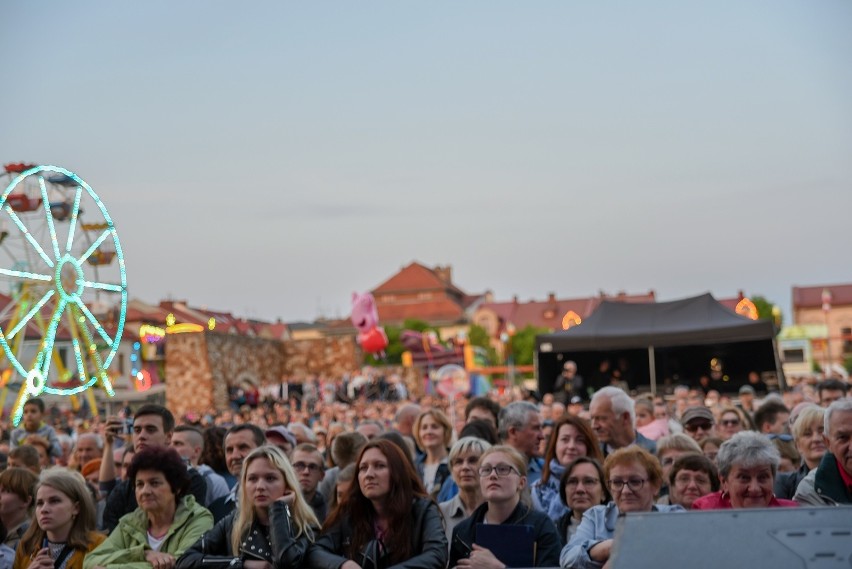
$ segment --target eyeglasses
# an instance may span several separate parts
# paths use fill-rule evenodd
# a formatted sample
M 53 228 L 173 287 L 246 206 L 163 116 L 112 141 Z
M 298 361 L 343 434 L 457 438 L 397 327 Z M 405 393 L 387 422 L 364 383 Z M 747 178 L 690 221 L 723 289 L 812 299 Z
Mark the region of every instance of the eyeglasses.
M 626 480 L 613 479 L 609 481 L 609 487 L 612 492 L 617 493 L 621 492 L 626 485 L 631 491 L 636 492 L 642 488 L 647 479 L 631 478 L 632 479 Z
M 734 426 L 739 426 L 741 423 L 739 419 L 725 419 L 721 421 L 720 420 L 720 424 L 727 427 Z
M 699 423 L 688 423 L 685 427 L 686 430 L 690 432 L 695 432 L 699 430 L 699 429 L 705 431 L 710 431 L 713 427 L 713 423 L 709 422 L 701 422 Z
M 318 472 L 323 468 L 319 465 L 314 463 L 297 462 L 292 465 L 295 470 L 300 471 L 308 470 L 312 472 Z
M 495 466 L 486 465 L 479 468 L 478 471 L 479 476 L 483 478 L 488 477 L 495 471 L 498 477 L 506 477 L 513 473 L 520 474 L 516 468 L 510 465 L 504 464 L 499 464 Z
M 566 482 L 566 488 L 574 488 L 582 484 L 584 487 L 588 487 L 597 486 L 601 481 L 597 478 L 593 478 L 589 477 L 580 479 L 571 477 Z

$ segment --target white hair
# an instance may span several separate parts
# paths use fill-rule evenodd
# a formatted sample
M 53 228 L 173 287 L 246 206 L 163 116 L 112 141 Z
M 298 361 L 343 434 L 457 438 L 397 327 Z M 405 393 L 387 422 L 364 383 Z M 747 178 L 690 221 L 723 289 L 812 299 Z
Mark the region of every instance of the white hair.
M 607 386 L 597 391 L 592 398 L 592 403 L 602 398 L 606 398 L 610 401 L 613 412 L 618 415 L 625 413 L 629 413 L 631 424 L 635 429 L 635 403 L 629 395 L 621 389 L 613 386 Z
M 830 436 L 830 422 L 833 414 L 839 412 L 852 412 L 852 399 L 845 398 L 834 401 L 825 411 L 824 420 L 824 436 Z

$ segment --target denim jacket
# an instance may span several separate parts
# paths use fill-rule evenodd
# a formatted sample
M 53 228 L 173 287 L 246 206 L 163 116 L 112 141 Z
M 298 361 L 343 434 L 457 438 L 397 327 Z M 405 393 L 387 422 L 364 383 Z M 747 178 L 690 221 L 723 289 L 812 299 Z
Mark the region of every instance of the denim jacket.
M 589 557 L 589 551 L 600 542 L 614 537 L 616 523 L 620 513 L 615 503 L 611 502 L 605 505 L 595 506 L 586 511 L 576 533 L 562 551 L 560 555 L 560 567 L 567 569 L 600 569 L 604 564 L 593 560 Z M 651 511 L 660 512 L 681 512 L 685 511 L 680 505 L 654 505 Z

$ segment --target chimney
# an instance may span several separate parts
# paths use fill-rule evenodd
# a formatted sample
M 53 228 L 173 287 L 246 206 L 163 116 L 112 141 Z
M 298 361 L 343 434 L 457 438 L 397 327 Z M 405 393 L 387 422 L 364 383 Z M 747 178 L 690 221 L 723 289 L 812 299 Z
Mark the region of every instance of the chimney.
M 435 273 L 445 284 L 451 284 L 452 280 L 452 266 L 448 265 L 444 266 L 439 265 L 434 268 Z
M 556 296 L 554 292 L 549 292 L 548 295 L 548 302 L 551 303 L 555 303 L 556 301 Z
M 513 299 L 512 300 L 513 304 L 518 304 L 518 297 L 517 295 L 513 295 Z

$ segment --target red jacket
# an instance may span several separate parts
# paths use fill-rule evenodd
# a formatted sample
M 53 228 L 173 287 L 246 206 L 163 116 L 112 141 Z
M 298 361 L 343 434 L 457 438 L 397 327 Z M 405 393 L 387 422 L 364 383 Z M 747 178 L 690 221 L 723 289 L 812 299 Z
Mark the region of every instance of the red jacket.
M 692 507 L 693 510 L 705 510 L 728 509 L 732 509 L 731 501 L 729 495 L 725 494 L 721 491 L 719 491 L 702 497 L 694 501 Z M 795 501 L 777 498 L 773 495 L 767 507 L 796 507 L 799 505 Z

